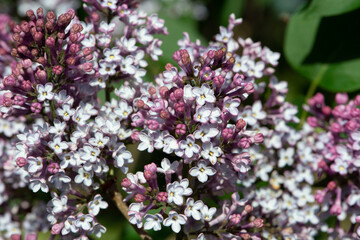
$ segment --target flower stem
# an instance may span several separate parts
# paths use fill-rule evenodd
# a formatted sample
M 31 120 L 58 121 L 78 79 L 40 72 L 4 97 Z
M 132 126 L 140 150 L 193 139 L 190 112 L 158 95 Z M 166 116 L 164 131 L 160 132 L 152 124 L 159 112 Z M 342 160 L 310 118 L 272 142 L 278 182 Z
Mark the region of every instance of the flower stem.
M 123 201 L 123 199 L 121 193 L 117 191 L 114 191 L 113 194 L 112 198 L 115 203 L 117 207 L 126 219 L 129 221 L 130 217 L 128 215 L 129 208 L 128 207 Z M 135 225 L 131 224 L 142 240 L 152 240 L 151 236 L 142 228 L 139 228 Z
M 317 87 L 321 81 L 325 73 L 328 68 L 328 65 L 323 65 L 313 80 L 309 88 L 305 97 L 305 101 L 303 102 L 307 103 L 307 100 L 311 98 L 314 94 Z M 308 113 L 304 109 L 302 112 L 300 124 L 300 127 L 302 127 L 305 122 Z

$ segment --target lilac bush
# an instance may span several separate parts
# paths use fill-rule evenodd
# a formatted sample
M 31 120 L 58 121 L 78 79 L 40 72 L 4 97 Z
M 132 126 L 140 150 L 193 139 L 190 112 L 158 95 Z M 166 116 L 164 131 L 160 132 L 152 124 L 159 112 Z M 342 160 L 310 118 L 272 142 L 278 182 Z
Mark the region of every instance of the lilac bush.
M 115 204 L 142 239 L 152 239 L 149 230 L 159 231 L 167 227 L 180 239 L 313 239 L 324 231 L 329 239 L 353 239 L 360 235 L 359 189 L 358 176 L 360 141 L 360 96 L 351 101 L 346 94 L 337 94 L 335 108 L 326 105 L 323 95 L 319 94 L 310 99 L 304 109 L 311 114 L 303 126 L 297 116 L 298 108 L 285 100 L 288 90 L 287 82 L 278 80 L 274 75 L 280 55 L 252 39 L 234 38 L 234 28 L 243 22 L 231 13 L 227 27 L 222 26 L 212 42 L 205 46 L 198 40 L 193 42 L 187 33 L 178 41 L 179 49 L 172 55 L 175 65 L 170 63 L 150 82 L 144 81 L 147 66 L 162 55 L 160 35 L 168 34 L 164 21 L 155 14 L 149 15 L 138 9 L 139 3 L 134 0 L 84 0 L 85 22 L 80 21 L 73 8 L 58 16 L 52 11 L 45 12 L 42 8 L 26 11 L 27 19 L 17 24 L 6 15 L 0 15 L 0 207 L 0 238 L 37 239 L 38 232 L 47 231 L 63 239 L 87 239 L 94 236 L 100 239 L 107 229 L 98 218 L 100 212 L 105 212 L 109 205 Z M 133 156 L 133 146 L 153 157 L 148 162 Z M 97 96 L 102 90 L 106 93 L 102 102 Z M 132 172 L 134 162 L 143 171 Z M 351 227 L 343 227 L 346 220 L 351 222 Z

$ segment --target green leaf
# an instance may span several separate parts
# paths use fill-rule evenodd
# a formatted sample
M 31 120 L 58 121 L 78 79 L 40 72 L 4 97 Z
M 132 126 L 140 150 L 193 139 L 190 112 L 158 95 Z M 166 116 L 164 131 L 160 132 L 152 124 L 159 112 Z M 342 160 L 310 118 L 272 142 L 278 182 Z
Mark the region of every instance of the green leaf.
M 242 17 L 241 16 L 245 1 L 243 0 L 226 0 L 223 4 L 222 10 L 221 13 L 221 25 L 226 27 L 228 24 L 228 22 L 230 14 L 234 13 L 236 18 Z
M 360 33 L 358 30 L 360 27 L 360 0 L 345 0 L 340 3 L 336 0 L 313 0 L 308 6 L 295 14 L 291 19 L 287 27 L 284 50 L 286 58 L 294 69 L 307 78 L 314 82 L 315 86 L 319 85 L 327 90 L 336 92 L 343 91 L 352 91 L 360 89 Z

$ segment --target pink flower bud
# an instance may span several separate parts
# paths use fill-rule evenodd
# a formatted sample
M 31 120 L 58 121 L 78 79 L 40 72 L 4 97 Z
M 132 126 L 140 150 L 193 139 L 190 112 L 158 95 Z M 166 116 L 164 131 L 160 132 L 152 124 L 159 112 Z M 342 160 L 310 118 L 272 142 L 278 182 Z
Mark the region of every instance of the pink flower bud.
M 166 99 L 168 98 L 169 89 L 165 86 L 161 86 L 159 90 L 159 91 L 161 98 Z
M 160 127 L 160 125 L 158 121 L 154 120 L 150 119 L 152 120 L 148 120 L 147 125 L 148 123 L 148 128 L 151 130 L 158 130 Z
M 240 223 L 241 219 L 241 215 L 239 214 L 232 214 L 231 216 L 230 214 L 229 221 L 232 226 L 237 225 Z
M 168 197 L 168 196 L 167 192 L 159 192 L 159 194 L 157 196 L 157 201 L 162 202 L 166 202 Z
M 254 225 L 256 228 L 260 228 L 263 227 L 264 223 L 263 225 L 264 221 L 263 219 L 255 219 L 254 221 Z
M 335 97 L 335 99 L 336 103 L 340 105 L 345 104 L 347 103 L 348 99 L 348 95 L 345 93 L 337 93 Z
M 46 71 L 42 70 L 37 70 L 35 74 L 36 79 L 41 81 L 45 81 L 47 77 Z
M 31 104 L 31 111 L 37 114 L 40 113 L 42 106 L 39 102 L 35 102 Z
M 140 100 L 137 100 L 135 105 L 136 107 L 141 109 L 142 108 L 143 108 L 145 104 L 143 100 L 139 99 Z
M 241 130 L 246 126 L 246 123 L 244 119 L 239 119 L 236 123 L 236 129 L 240 131 Z
M 308 117 L 307 119 L 307 123 L 312 127 L 317 127 L 318 125 L 317 119 L 316 118 L 311 116 L 312 117 Z
M 327 188 L 331 191 L 335 190 L 337 186 L 336 182 L 332 181 L 331 181 L 327 184 Z
M 21 240 L 21 235 L 19 234 L 12 234 L 10 237 L 11 240 Z
M 332 110 L 331 109 L 329 106 L 324 106 L 322 109 L 322 113 L 327 116 L 329 116 L 330 115 Z
M 315 198 L 314 196 L 316 202 L 321 204 L 322 202 L 323 204 L 325 193 L 326 195 L 326 191 L 317 190 L 315 196 Z
M 27 163 L 27 159 L 23 158 L 24 157 L 19 157 L 18 159 L 17 157 L 16 164 L 20 167 L 22 167 L 26 165 Z
M 225 128 L 222 132 L 221 136 L 226 140 L 229 140 L 233 135 L 233 129 L 229 128 Z
M 264 141 L 264 137 L 262 133 L 257 133 L 254 137 L 254 142 L 257 144 L 263 143 Z
M 156 174 L 157 168 L 157 167 L 155 163 L 150 163 L 152 164 L 148 164 L 144 166 L 144 169 L 149 171 L 153 174 Z
M 176 103 L 175 106 L 175 110 L 177 114 L 182 115 L 184 113 L 185 109 L 185 103 L 183 102 L 178 102 L 180 103 Z
M 53 163 L 49 164 L 49 165 L 47 169 L 49 173 L 50 172 L 52 174 L 56 174 L 59 170 L 59 164 L 57 163 Z
M 186 126 L 183 124 L 177 124 L 176 127 L 175 132 L 177 135 L 181 135 L 180 136 L 185 134 L 186 132 Z
M 354 120 L 350 120 L 345 124 L 345 128 L 349 131 L 353 131 L 356 130 L 358 126 L 356 125 L 358 125 L 357 122 L 353 121 Z
M 147 198 L 143 195 L 141 194 L 136 194 L 134 198 L 135 202 L 140 203 L 140 202 L 144 202 L 146 199 Z
M 53 67 L 53 71 L 56 75 L 60 75 L 63 71 L 63 67 L 59 65 L 57 65 Z
M 14 98 L 14 101 L 13 101 L 15 105 L 19 105 L 20 106 L 24 104 L 25 103 L 25 99 L 20 95 L 16 95 Z
M 224 78 L 221 76 L 217 76 L 215 77 L 214 77 L 213 81 L 216 87 L 220 88 L 222 86 L 224 82 Z
M 134 131 L 131 135 L 131 139 L 134 141 L 139 141 L 139 131 Z
M 236 86 L 241 86 L 244 81 L 243 81 L 245 77 L 243 76 L 245 75 L 241 75 L 237 73 L 236 73 L 233 78 L 233 82 L 235 85 Z
M 238 145 L 237 143 L 238 147 L 246 149 L 250 147 L 251 142 L 249 138 L 243 137 L 238 143 Z
M 247 204 L 244 208 L 244 210 L 248 213 L 252 212 L 253 211 L 253 207 L 251 205 Z
M 342 131 L 342 127 L 339 123 L 335 122 L 333 123 L 332 123 L 330 128 L 333 133 L 340 133 Z
M 169 112 L 165 110 L 161 110 L 160 115 L 161 118 L 165 120 L 170 118 L 170 116 Z
M 171 68 L 174 66 L 170 63 L 168 63 L 165 65 L 165 69 L 168 71 L 171 71 Z
M 28 80 L 22 82 L 21 87 L 24 91 L 28 91 L 32 90 L 32 85 L 30 81 Z
M 49 36 L 46 40 L 45 42 L 46 46 L 50 47 L 54 47 L 55 45 L 55 39 L 53 37 Z
M 330 214 L 335 215 L 337 216 L 341 214 L 342 210 L 342 208 L 340 204 L 335 203 L 331 208 L 330 210 Z
M 246 93 L 250 94 L 254 92 L 254 87 L 252 83 L 247 83 L 247 84 L 244 89 L 246 92 Z
M 132 184 L 130 180 L 128 178 L 124 178 L 121 183 L 121 186 L 125 188 L 129 188 Z
M 62 222 L 60 223 L 54 224 L 51 229 L 51 233 L 52 235 L 56 235 L 60 234 L 60 233 L 64 226 L 64 223 Z

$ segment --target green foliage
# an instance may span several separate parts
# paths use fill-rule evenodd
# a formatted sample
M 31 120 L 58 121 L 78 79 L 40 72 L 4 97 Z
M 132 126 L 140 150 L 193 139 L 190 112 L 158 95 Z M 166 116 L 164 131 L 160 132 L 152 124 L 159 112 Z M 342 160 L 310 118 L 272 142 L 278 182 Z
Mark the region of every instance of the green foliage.
M 360 1 L 356 0 L 345 0 L 340 2 L 336 0 L 313 0 L 308 6 L 293 15 L 288 25 L 285 40 L 284 52 L 288 61 L 294 69 L 304 76 L 323 88 L 330 91 L 352 91 L 360 89 L 360 34 L 358 30 L 360 26 Z

